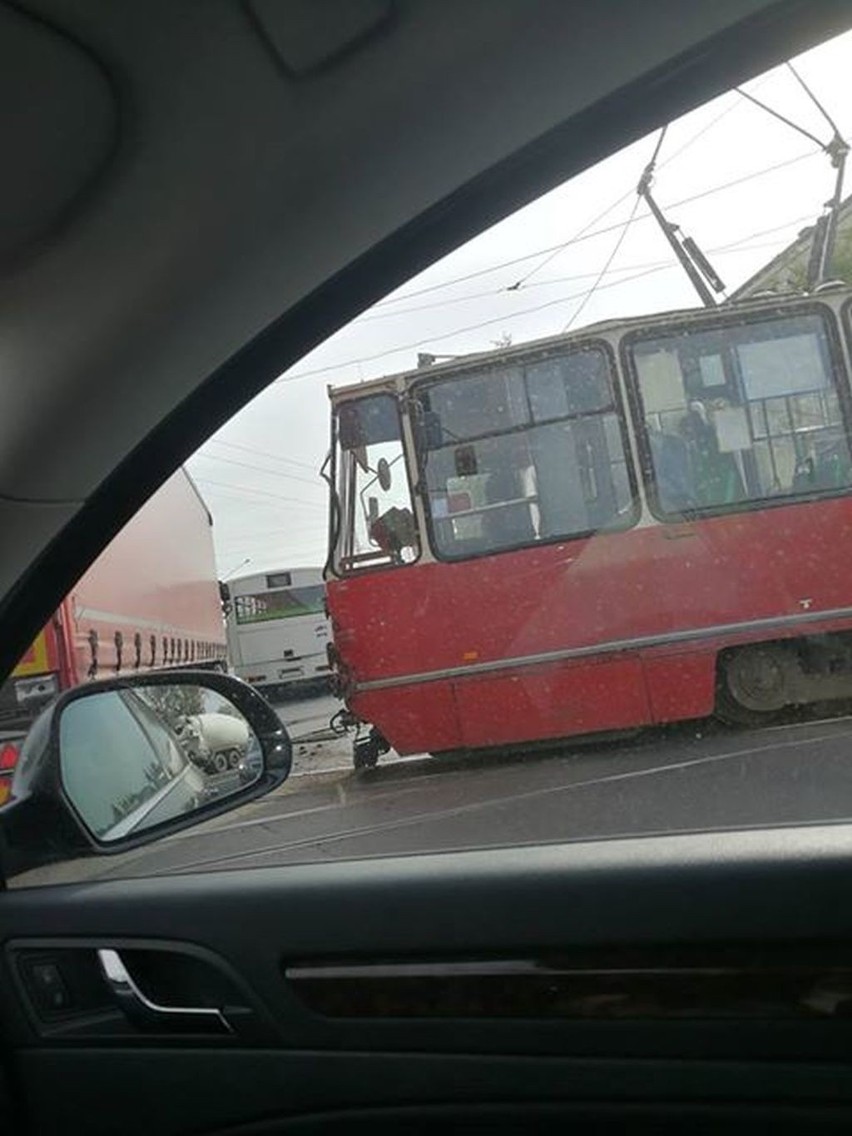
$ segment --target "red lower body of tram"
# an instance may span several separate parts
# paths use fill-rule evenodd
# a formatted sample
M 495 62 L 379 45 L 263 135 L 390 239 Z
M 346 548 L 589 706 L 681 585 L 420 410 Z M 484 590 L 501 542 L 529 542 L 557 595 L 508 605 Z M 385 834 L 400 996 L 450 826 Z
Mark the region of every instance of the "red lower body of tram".
M 420 562 L 327 582 L 339 680 L 349 709 L 401 754 L 488 748 L 705 717 L 717 710 L 721 683 L 727 707 L 760 716 L 786 705 L 852 692 L 852 497 L 800 503 L 677 524 L 643 524 L 634 529 L 454 562 Z

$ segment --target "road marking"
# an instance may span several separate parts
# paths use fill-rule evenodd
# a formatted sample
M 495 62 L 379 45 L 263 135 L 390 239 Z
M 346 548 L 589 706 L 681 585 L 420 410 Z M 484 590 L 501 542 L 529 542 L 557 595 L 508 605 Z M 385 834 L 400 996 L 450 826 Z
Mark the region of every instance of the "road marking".
M 343 808 L 348 804 L 340 781 L 334 783 L 336 792 L 337 800 L 326 804 L 308 807 L 255 818 L 216 825 L 216 818 L 210 819 L 209 828 L 199 829 L 191 829 L 167 838 L 168 843 L 197 838 L 208 837 L 214 833 L 229 832 L 283 821 L 287 819 Z M 422 791 L 420 786 L 424 780 L 433 780 L 437 774 L 431 774 L 419 780 L 416 785 L 405 788 L 389 788 L 383 792 L 377 792 L 370 795 L 369 803 L 381 801 L 389 797 L 406 797 Z M 421 760 L 420 755 L 399 759 L 399 763 Z M 295 774 L 288 778 L 288 783 L 296 777 L 316 776 L 316 773 Z M 262 807 L 269 802 L 269 797 L 254 802 L 256 807 Z M 344 766 L 342 772 L 351 772 L 351 766 Z M 323 769 L 321 775 L 335 771 Z M 285 794 L 283 799 L 290 795 Z
M 389 831 L 429 821 L 449 819 L 509 803 L 513 803 L 605 784 L 636 779 L 720 762 L 795 747 L 799 748 L 823 742 L 852 736 L 852 730 L 803 740 L 798 739 L 771 745 L 749 747 L 728 753 L 716 754 L 634 770 L 604 775 L 600 777 L 503 796 L 403 818 L 345 829 L 328 834 L 317 833 L 297 840 L 266 848 L 210 857 L 186 863 L 178 867 L 164 870 L 165 874 L 181 873 L 195 868 L 221 864 L 230 864 L 247 858 L 281 852 L 309 845 L 324 845 L 359 836 Z M 279 819 L 285 822 L 292 814 L 284 814 Z M 267 823 L 272 823 L 277 818 L 265 818 Z
M 782 731 L 788 731 L 792 729 L 799 729 L 843 722 L 852 722 L 852 715 L 841 715 L 830 717 L 804 722 L 793 723 L 762 727 L 756 733 L 761 734 Z

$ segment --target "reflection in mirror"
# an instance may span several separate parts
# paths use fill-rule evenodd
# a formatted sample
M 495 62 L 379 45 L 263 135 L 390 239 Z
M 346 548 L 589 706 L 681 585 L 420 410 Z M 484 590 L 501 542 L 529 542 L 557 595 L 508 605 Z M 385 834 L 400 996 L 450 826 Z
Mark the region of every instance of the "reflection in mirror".
M 382 490 L 387 493 L 390 489 L 392 484 L 392 474 L 390 465 L 386 458 L 383 457 L 379 459 L 377 466 L 377 479 Z
M 109 843 L 125 838 L 192 811 L 255 783 L 264 771 L 260 743 L 243 716 L 223 695 L 199 686 L 177 683 L 143 686 L 92 693 L 70 702 L 62 712 L 59 724 L 59 751 L 62 788 L 85 826 L 99 841 Z

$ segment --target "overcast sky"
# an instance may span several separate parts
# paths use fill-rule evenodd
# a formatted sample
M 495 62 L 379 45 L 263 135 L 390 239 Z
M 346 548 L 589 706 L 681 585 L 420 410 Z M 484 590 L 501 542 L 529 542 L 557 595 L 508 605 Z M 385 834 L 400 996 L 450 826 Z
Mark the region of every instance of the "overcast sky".
M 279 567 L 321 565 L 325 558 L 326 494 L 317 474 L 328 444 L 328 385 L 342 385 L 415 367 L 418 351 L 455 354 L 491 349 L 504 335 L 520 343 L 606 319 L 697 305 L 696 296 L 643 203 L 624 231 L 636 201 L 635 185 L 655 146 L 658 131 L 573 179 L 439 261 L 328 340 L 253 401 L 190 460 L 189 467 L 212 512 L 220 575 L 232 576 Z M 834 170 L 816 144 L 732 91 L 669 125 L 658 159 L 654 195 L 669 217 L 698 242 L 732 291 L 817 217 L 833 189 Z M 845 138 L 852 139 L 852 31 L 795 59 L 795 66 L 834 119 Z M 787 68 L 779 68 L 746 84 L 745 89 L 826 142 L 831 129 Z M 590 291 L 619 241 L 612 263 L 591 296 Z M 852 193 L 852 167 L 846 192 Z

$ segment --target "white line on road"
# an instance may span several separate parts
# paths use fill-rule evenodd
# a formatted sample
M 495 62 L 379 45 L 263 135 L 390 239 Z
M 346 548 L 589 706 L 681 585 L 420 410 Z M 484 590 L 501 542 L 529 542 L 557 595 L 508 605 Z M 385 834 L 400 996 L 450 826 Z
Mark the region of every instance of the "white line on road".
M 605 784 L 629 780 L 711 764 L 778 750 L 814 745 L 823 742 L 852 736 L 852 730 L 813 738 L 745 748 L 740 750 L 611 774 L 558 786 L 552 786 L 507 796 L 494 797 L 460 806 L 337 831 L 329 834 L 318 834 L 262 849 L 255 849 L 193 861 L 167 871 L 182 872 L 195 868 L 227 863 L 310 845 L 327 844 L 360 836 L 389 831 L 429 821 L 442 820 L 470 814 L 507 803 L 513 803 Z M 278 818 L 272 817 L 265 818 L 267 824 L 287 820 L 292 814 L 287 813 Z

